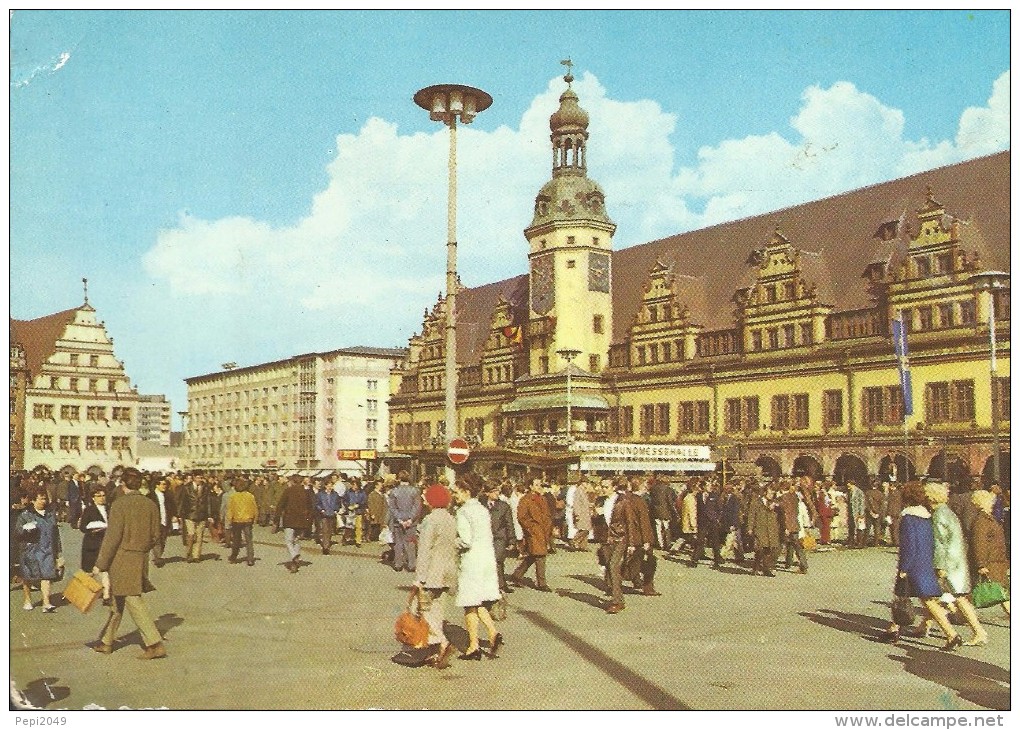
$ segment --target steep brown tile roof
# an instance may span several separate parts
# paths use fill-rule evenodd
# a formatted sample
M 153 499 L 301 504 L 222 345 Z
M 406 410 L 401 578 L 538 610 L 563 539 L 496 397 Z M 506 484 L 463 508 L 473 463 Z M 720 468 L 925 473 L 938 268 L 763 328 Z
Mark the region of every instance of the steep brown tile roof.
M 751 250 L 762 247 L 777 227 L 802 253 L 805 281 L 817 284 L 820 301 L 834 305 L 837 311 L 865 308 L 871 304 L 861 275 L 868 263 L 889 257 L 894 241 L 883 241 L 874 234 L 887 221 L 901 219 L 916 232 L 916 211 L 926 203 L 926 187 L 930 185 L 937 199 L 945 205 L 947 213 L 968 223 L 962 227 L 961 240 L 966 251 L 978 251 L 984 268 L 1009 270 L 1010 152 L 1006 151 L 792 207 L 615 251 L 613 257 L 613 342 L 623 341 L 639 307 L 645 280 L 657 260 L 673 267 L 674 274 L 698 277 L 706 286 L 690 301 L 680 301 L 691 309 L 693 321 L 711 330 L 732 327 L 734 307 L 730 302 L 734 291 L 751 283 L 751 268 L 743 264 Z
M 456 299 L 457 321 L 457 359 L 459 363 L 469 365 L 478 363 L 491 327 L 493 314 L 500 296 L 512 305 L 516 320 L 523 326 L 526 322 L 528 315 L 528 306 L 529 284 L 527 274 L 477 287 L 461 290 Z
M 817 285 L 820 302 L 833 305 L 838 312 L 872 306 L 862 275 L 868 264 L 902 255 L 908 230 L 917 231 L 916 211 L 924 206 L 928 185 L 949 214 L 963 221 L 960 238 L 966 252 L 977 251 L 985 269 L 1009 270 L 1010 154 L 1009 150 L 784 209 L 613 251 L 613 343 L 624 340 L 639 308 L 649 272 L 658 260 L 672 268 L 679 302 L 690 309 L 693 322 L 711 330 L 734 326 L 733 292 L 753 283 L 751 267 L 744 263 L 752 250 L 762 247 L 777 227 L 802 252 L 801 263 L 805 282 Z M 469 365 L 479 363 L 493 312 L 500 295 L 513 304 L 520 323 L 526 321 L 528 305 L 528 274 L 462 291 L 458 296 L 458 362 Z M 895 237 L 884 241 L 881 231 L 894 231 Z
M 11 337 L 25 349 L 28 370 L 33 378 L 38 374 L 42 365 L 54 352 L 56 342 L 63 334 L 67 326 L 73 321 L 78 307 L 31 320 L 10 320 Z

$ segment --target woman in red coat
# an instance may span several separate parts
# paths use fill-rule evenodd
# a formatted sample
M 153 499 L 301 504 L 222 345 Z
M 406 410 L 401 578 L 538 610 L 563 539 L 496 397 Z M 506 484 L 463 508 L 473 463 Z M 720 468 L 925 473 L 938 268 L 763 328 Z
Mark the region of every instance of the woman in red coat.
M 536 568 L 536 589 L 545 592 L 552 592 L 546 583 L 545 562 L 549 550 L 552 522 L 550 511 L 541 490 L 541 481 L 536 479 L 532 483 L 527 492 L 520 500 L 517 510 L 518 520 L 523 530 L 524 556 L 521 562 L 509 578 L 509 582 L 521 587 L 524 574 L 533 564 Z

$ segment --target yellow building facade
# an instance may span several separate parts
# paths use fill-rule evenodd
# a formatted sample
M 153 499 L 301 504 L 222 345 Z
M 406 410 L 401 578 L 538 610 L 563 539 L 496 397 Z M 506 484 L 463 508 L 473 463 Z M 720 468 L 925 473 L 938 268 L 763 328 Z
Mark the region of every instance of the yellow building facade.
M 1009 480 L 1009 276 L 999 276 L 993 294 L 983 288 L 981 274 L 1009 268 L 1009 152 L 1000 153 L 783 210 L 614 251 L 614 229 L 603 190 L 587 176 L 588 119 L 567 79 L 559 109 L 550 117 L 553 175 L 537 194 L 531 223 L 524 229 L 528 273 L 502 282 L 461 289 L 457 294 L 458 432 L 474 444 L 473 465 L 481 471 L 514 467 L 562 468 L 576 458 L 569 446 L 576 441 L 651 444 L 703 444 L 773 476 L 803 473 L 859 482 L 873 476 L 900 479 L 927 474 L 962 482 L 974 476 L 992 480 L 995 433 L 999 432 L 1001 480 Z M 443 298 L 425 313 L 421 332 L 410 339 L 408 360 L 390 403 L 393 446 L 432 468 L 441 464 L 448 435 L 443 432 Z M 912 413 L 906 416 L 891 323 L 901 317 L 907 330 Z M 990 301 L 994 301 L 996 372 L 991 374 Z

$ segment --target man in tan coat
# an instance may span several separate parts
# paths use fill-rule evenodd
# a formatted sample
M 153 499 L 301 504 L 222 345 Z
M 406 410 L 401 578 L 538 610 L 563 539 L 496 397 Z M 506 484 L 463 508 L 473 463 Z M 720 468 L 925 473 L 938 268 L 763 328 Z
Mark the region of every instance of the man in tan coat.
M 109 574 L 110 591 L 112 598 L 110 614 L 99 643 L 92 646 L 99 653 L 110 654 L 125 608 L 138 628 L 146 650 L 137 658 L 154 659 L 167 656 L 160 634 L 141 595 L 145 584 L 148 554 L 159 538 L 160 528 L 160 515 L 158 506 L 138 492 L 141 482 L 141 473 L 136 469 L 129 467 L 122 472 L 123 495 L 109 508 L 109 522 L 93 572 Z

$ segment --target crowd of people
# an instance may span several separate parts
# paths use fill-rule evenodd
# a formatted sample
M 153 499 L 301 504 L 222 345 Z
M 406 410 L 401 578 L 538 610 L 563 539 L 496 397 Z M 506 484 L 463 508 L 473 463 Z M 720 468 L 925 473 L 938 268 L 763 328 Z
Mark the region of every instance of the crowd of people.
M 449 595 L 463 611 L 470 642 L 461 659 L 497 658 L 503 640 L 492 614 L 516 588 L 551 592 L 545 563 L 557 550 L 590 552 L 594 542 L 603 577 L 606 614 L 625 610 L 624 583 L 633 583 L 638 596 L 659 596 L 654 583 L 658 559 L 698 566 L 709 558 L 717 569 L 729 560 L 748 574 L 774 578 L 781 554 L 786 571 L 807 573 L 810 550 L 899 545 L 902 595 L 920 597 L 929 617 L 919 629 L 926 637 L 933 622 L 944 631 L 948 650 L 963 643 L 947 617 L 947 608 L 958 612 L 974 630 L 969 645 L 987 643 L 987 636 L 966 598 L 974 582 L 985 575 L 1008 588 L 1009 490 L 972 484 L 951 494 L 940 482 L 836 484 L 807 477 L 722 479 L 716 474 L 671 481 L 658 476 L 596 478 L 583 475 L 566 485 L 541 479 L 486 478 L 467 472 L 450 485 L 442 478 L 412 482 L 406 471 L 368 480 L 340 474 L 323 478 L 240 472 L 142 473 L 130 468 L 111 475 L 36 472 L 12 474 L 11 586 L 22 585 L 26 610 L 33 610 L 32 590 L 41 591 L 43 612 L 53 611 L 51 584 L 62 577 L 63 565 L 58 521 L 82 531 L 81 568 L 101 576 L 114 570 L 120 579 L 104 581 L 104 598 L 112 614 L 97 650 L 107 654 L 123 611 L 128 610 L 142 631 L 149 659 L 166 654 L 139 598 L 148 584 L 149 563 L 159 570 L 166 563 L 169 537 L 180 534 L 182 558 L 189 563 L 202 562 L 206 539 L 229 549 L 229 562 L 255 566 L 253 528 L 256 524 L 283 532 L 287 570 L 294 574 L 309 562 L 301 560 L 303 543 L 311 541 L 327 556 L 336 542 L 360 548 L 366 542 L 384 542 L 383 561 L 394 570 L 414 573 L 418 601 L 430 629 L 431 664 L 448 667 L 453 650 L 442 629 Z M 489 634 L 486 651 L 481 648 L 480 626 Z M 887 635 L 895 641 L 901 628 L 893 624 Z M 508 574 L 505 562 L 518 561 Z M 123 531 L 133 519 L 137 528 Z

